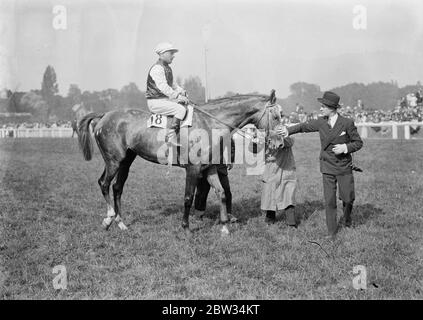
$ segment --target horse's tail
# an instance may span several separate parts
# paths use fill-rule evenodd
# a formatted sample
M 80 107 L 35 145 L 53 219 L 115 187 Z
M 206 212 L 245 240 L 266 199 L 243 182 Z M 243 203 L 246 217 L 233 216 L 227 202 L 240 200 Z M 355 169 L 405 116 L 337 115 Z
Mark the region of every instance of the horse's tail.
M 90 130 L 89 126 L 92 120 L 97 119 L 101 119 L 104 115 L 104 113 L 89 113 L 82 118 L 79 122 L 78 127 L 78 139 L 80 148 L 83 154 L 85 160 L 88 161 L 92 159 L 93 147 L 92 141 L 90 135 Z

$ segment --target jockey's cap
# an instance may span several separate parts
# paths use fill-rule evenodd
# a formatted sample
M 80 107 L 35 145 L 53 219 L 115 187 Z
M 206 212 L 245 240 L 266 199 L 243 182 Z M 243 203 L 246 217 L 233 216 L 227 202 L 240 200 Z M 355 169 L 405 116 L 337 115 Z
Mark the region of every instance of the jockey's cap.
M 157 54 L 161 54 L 167 51 L 173 51 L 177 52 L 178 50 L 172 44 L 167 42 L 163 42 L 163 43 L 158 44 L 155 50 L 155 51 Z

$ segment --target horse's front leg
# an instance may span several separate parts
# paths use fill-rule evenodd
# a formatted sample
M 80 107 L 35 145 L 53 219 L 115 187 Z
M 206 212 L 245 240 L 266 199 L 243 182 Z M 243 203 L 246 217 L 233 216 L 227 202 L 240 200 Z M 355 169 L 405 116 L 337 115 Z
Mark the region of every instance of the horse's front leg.
M 192 233 L 189 227 L 189 216 L 193 201 L 195 191 L 200 173 L 200 167 L 193 166 L 187 168 L 186 175 L 186 184 L 184 202 L 184 212 L 182 222 L 182 226 L 188 236 Z

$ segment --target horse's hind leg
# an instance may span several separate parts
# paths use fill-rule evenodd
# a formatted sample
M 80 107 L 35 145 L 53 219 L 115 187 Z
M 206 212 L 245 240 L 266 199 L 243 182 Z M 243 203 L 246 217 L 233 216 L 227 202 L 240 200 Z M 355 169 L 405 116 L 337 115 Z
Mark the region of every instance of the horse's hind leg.
M 220 221 L 223 225 L 221 231 L 223 235 L 228 234 L 229 234 L 229 231 L 227 227 L 228 218 L 226 204 L 226 197 L 224 189 L 221 184 L 217 173 L 213 173 L 207 176 L 207 180 L 212 187 L 213 187 L 218 198 L 220 202 Z
M 123 190 L 123 188 L 128 176 L 129 169 L 131 165 L 136 157 L 136 153 L 129 149 L 128 150 L 125 157 L 120 163 L 117 175 L 116 181 L 113 185 L 113 190 L 115 210 L 116 215 L 115 220 L 118 224 L 119 228 L 122 230 L 127 230 L 127 228 L 123 222 L 121 216 L 121 197 Z
M 185 188 L 184 209 L 184 213 L 182 222 L 182 226 L 188 236 L 192 233 L 189 228 L 189 217 L 190 211 L 193 201 L 195 189 L 197 185 L 200 173 L 200 166 L 188 166 L 186 170 L 186 184 Z
M 107 230 L 111 225 L 116 214 L 111 200 L 109 192 L 111 183 L 115 176 L 118 171 L 119 165 L 115 162 L 111 161 L 106 163 L 106 165 L 102 175 L 98 181 L 104 198 L 107 204 L 107 216 L 102 223 L 103 227 Z

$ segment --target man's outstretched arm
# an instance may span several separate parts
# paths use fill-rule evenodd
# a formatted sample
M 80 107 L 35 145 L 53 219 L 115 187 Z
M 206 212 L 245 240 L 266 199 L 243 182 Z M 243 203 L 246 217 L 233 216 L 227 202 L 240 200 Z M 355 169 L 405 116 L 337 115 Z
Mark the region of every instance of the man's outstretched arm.
M 280 134 L 284 137 L 287 137 L 294 134 L 303 132 L 304 133 L 311 132 L 315 132 L 319 131 L 319 120 L 311 120 L 311 121 L 303 123 L 288 127 L 282 127 L 284 128 L 278 130 L 278 134 Z

